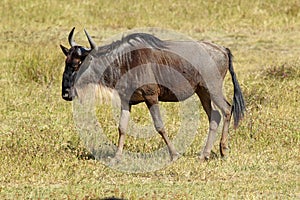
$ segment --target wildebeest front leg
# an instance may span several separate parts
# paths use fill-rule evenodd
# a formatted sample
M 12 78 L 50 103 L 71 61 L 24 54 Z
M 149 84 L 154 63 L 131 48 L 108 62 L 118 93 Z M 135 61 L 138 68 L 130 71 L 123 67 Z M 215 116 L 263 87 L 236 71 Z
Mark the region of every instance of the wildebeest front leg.
M 119 129 L 118 127 L 119 133 L 119 138 L 118 142 L 117 151 L 115 156 L 114 161 L 118 161 L 121 160 L 125 139 L 126 130 L 127 128 L 130 116 L 130 109 L 122 109 L 121 112 L 119 124 Z
M 159 134 L 163 137 L 164 140 L 167 145 L 171 158 L 172 161 L 174 161 L 178 159 L 179 157 L 179 152 L 178 154 L 173 144 L 170 140 L 164 128 L 164 125 L 160 114 L 159 107 L 158 103 L 154 104 L 152 104 L 148 102 L 146 102 L 147 105 L 149 110 L 152 117 L 155 128 Z

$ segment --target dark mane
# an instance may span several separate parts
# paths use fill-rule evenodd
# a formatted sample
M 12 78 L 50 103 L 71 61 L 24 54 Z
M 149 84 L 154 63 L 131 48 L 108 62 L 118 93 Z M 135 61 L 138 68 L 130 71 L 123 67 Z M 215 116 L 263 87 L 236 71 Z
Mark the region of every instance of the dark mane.
M 115 50 L 120 49 L 118 48 L 123 49 L 127 47 L 132 48 L 137 47 L 142 45 L 142 46 L 147 48 L 162 49 L 166 48 L 165 42 L 161 40 L 153 35 L 146 33 L 134 33 L 132 34 L 131 34 L 121 38 L 121 40 L 119 40 L 115 41 L 108 45 L 102 46 L 98 48 L 98 55 L 101 54 L 106 54 Z
M 161 40 L 153 35 L 145 33 L 134 33 L 122 38 L 122 39 L 120 42 L 124 44 L 125 43 L 127 43 L 133 46 L 134 44 L 131 42 L 133 41 L 137 41 L 135 42 L 141 43 L 147 46 L 158 49 L 162 49 L 166 47 L 165 46 L 164 41 Z

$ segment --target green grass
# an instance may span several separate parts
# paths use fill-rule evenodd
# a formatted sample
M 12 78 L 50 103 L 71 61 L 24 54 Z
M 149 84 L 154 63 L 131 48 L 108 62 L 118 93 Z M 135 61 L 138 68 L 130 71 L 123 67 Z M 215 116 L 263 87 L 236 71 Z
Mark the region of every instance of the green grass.
M 300 165 L 299 149 L 300 129 L 299 121 L 300 71 L 300 5 L 299 1 L 268 0 L 264 1 L 157 1 L 76 1 L 4 0 L 0 8 L 0 51 L 0 89 L 1 93 L 0 120 L 0 199 L 99 199 L 112 196 L 129 199 L 300 199 L 299 181 Z M 207 39 L 230 48 L 234 55 L 234 66 L 247 103 L 247 115 L 237 130 L 230 129 L 230 141 L 231 150 L 227 160 L 215 159 L 202 164 L 196 159 L 206 136 L 207 125 L 205 113 L 200 108 L 201 122 L 197 136 L 182 158 L 170 166 L 154 172 L 133 174 L 120 172 L 107 167 L 96 161 L 83 159 L 87 153 L 78 136 L 73 118 L 72 104 L 61 100 L 61 81 L 64 64 L 64 56 L 59 48 L 59 44 L 67 45 L 67 37 L 70 29 L 76 27 L 76 42 L 84 45 L 88 45 L 82 29 L 86 27 L 96 42 L 100 44 L 111 36 L 133 28 L 146 27 L 157 27 L 174 30 L 199 40 Z M 151 151 L 163 144 L 161 139 L 157 136 L 146 146 L 143 141 L 128 137 L 125 148 L 134 151 Z M 101 105 L 97 116 L 105 122 L 103 126 L 113 142 L 117 141 L 117 128 L 108 112 Z M 167 129 L 171 136 L 176 132 L 176 112 L 178 104 L 163 104 L 168 115 L 165 119 Z M 132 120 L 141 124 L 151 124 L 149 115 L 143 116 L 146 111 L 144 104 L 133 108 Z M 227 75 L 225 89 L 228 97 L 232 97 L 232 83 Z M 218 152 L 218 141 L 213 151 Z

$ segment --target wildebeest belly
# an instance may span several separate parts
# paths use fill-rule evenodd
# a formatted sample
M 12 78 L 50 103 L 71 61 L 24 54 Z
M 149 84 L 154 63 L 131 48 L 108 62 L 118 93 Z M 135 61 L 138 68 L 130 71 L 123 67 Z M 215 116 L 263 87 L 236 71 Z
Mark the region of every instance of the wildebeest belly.
M 132 93 L 130 97 L 129 96 L 131 94 L 122 94 L 119 96 L 123 96 L 125 100 L 126 99 L 130 98 L 129 103 L 130 105 L 134 105 L 145 101 L 145 97 L 148 96 L 157 96 L 157 97 L 159 101 L 168 102 L 175 102 L 182 101 L 188 98 L 194 94 L 194 90 L 189 85 L 185 85 L 183 84 L 178 87 L 166 87 L 161 85 L 155 84 L 148 84 L 150 85 L 145 85 L 139 88 Z

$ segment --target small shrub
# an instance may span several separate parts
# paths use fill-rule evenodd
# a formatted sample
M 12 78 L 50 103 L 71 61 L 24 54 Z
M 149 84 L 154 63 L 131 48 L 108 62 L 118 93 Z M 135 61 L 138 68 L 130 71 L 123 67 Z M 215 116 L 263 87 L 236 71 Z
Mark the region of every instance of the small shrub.
M 278 65 L 272 66 L 267 67 L 263 72 L 262 74 L 263 78 L 272 78 L 281 79 L 285 79 L 287 78 L 292 79 L 296 78 L 300 76 L 300 65 L 299 61 L 294 62 L 296 63 Z

